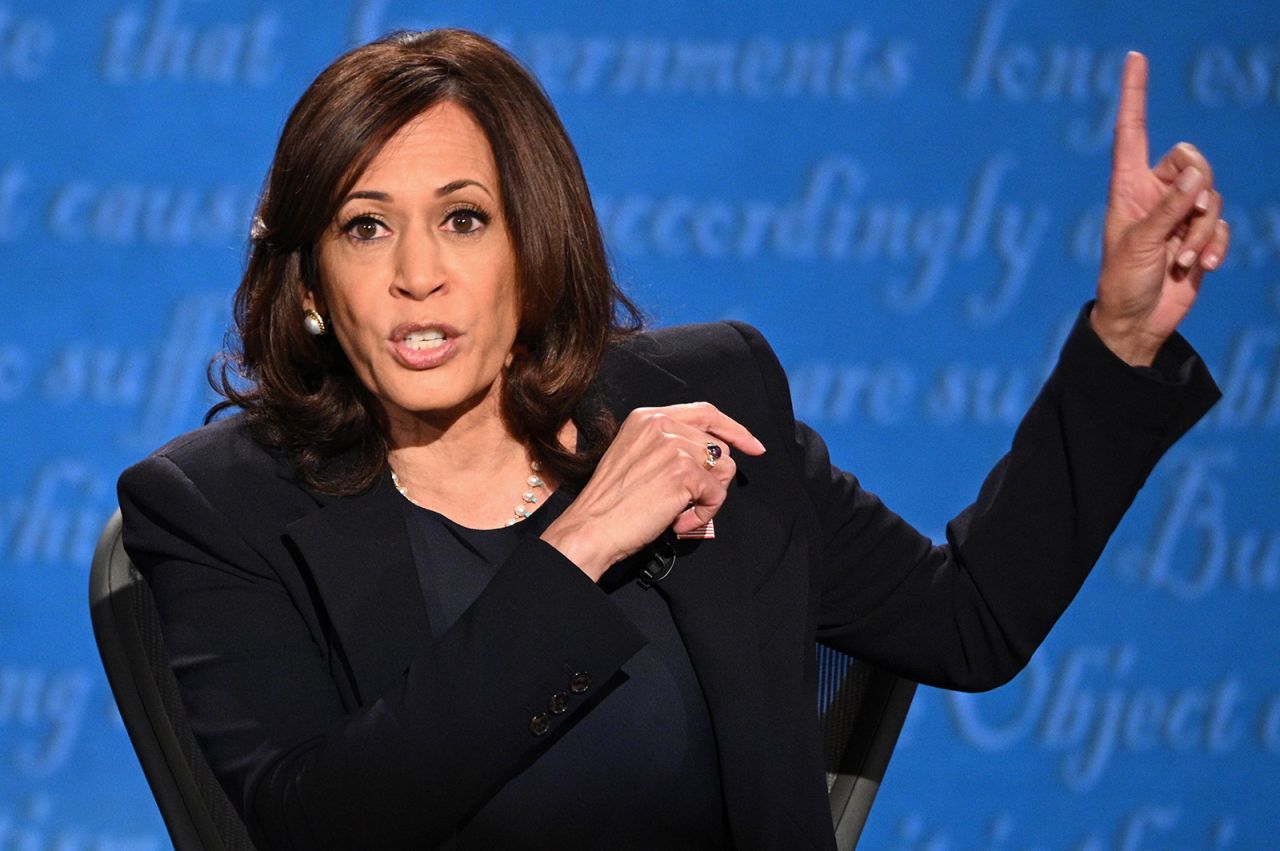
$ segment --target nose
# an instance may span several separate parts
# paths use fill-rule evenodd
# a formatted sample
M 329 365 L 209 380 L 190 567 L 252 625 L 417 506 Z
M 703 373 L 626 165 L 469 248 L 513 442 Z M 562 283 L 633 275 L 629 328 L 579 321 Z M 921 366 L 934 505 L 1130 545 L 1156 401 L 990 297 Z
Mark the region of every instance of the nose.
M 398 240 L 396 251 L 394 276 L 391 287 L 394 294 L 418 300 L 424 299 L 445 287 L 448 280 L 447 263 L 439 245 L 432 239 L 431 235 L 412 232 Z

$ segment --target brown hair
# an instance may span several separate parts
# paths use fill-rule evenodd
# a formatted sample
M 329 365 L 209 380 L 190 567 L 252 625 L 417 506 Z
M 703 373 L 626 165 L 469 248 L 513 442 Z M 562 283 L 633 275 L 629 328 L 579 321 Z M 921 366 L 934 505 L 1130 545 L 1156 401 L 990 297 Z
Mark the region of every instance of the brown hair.
M 285 123 L 255 219 L 247 267 L 233 303 L 240 347 L 227 346 L 212 382 L 225 399 L 213 407 L 207 419 L 232 406 L 242 407 L 259 442 L 295 453 L 301 480 L 327 493 L 350 494 L 369 488 L 384 471 L 387 451 L 386 422 L 380 405 L 357 378 L 333 335 L 307 335 L 302 323 L 304 294 L 318 286 L 315 247 L 336 214 L 340 202 L 381 148 L 405 124 L 439 102 L 450 101 L 465 107 L 485 131 L 498 168 L 502 203 L 514 249 L 520 317 L 516 358 L 504 376 L 502 410 L 507 425 L 554 478 L 569 483 L 585 480 L 599 456 L 600 440 L 581 453 L 563 449 L 557 433 L 584 395 L 611 340 L 639 328 L 641 315 L 612 280 L 600 231 L 579 160 L 550 101 L 530 73 L 508 52 L 484 37 L 463 30 L 445 29 L 417 33 L 399 32 L 346 53 L 322 72 L 302 96 Z M 579 427 L 597 436 L 610 427 L 602 411 Z M 328 464 L 337 455 L 350 453 L 343 465 Z

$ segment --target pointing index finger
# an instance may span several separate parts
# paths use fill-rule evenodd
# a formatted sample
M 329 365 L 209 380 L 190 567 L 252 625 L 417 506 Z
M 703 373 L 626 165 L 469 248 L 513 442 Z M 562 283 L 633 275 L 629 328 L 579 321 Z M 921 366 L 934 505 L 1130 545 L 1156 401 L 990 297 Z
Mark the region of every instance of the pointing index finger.
M 1148 65 L 1145 55 L 1132 50 L 1127 54 L 1123 69 L 1116 117 L 1113 150 L 1113 168 L 1115 172 L 1148 168 L 1149 158 L 1146 113 L 1148 74 Z
M 706 401 L 669 406 L 666 410 L 680 420 L 714 436 L 749 455 L 759 455 L 765 453 L 765 447 L 747 428 Z

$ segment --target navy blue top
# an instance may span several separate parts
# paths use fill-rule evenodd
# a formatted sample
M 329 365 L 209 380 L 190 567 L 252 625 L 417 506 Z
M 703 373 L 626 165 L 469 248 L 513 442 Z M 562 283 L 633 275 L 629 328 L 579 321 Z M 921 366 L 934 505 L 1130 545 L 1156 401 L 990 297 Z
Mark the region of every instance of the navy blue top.
M 723 849 L 726 842 L 718 761 L 708 710 L 686 650 L 662 596 L 631 581 L 600 583 L 623 613 L 648 637 L 648 644 L 622 667 L 625 677 L 617 687 L 600 692 L 597 705 L 584 712 L 535 761 L 504 784 L 458 831 L 458 848 L 556 847 L 562 849 Z M 410 537 L 433 636 L 441 637 L 476 599 L 525 535 L 538 535 L 570 504 L 572 497 L 558 490 L 527 520 L 505 528 L 478 530 L 461 526 L 436 512 L 408 503 Z

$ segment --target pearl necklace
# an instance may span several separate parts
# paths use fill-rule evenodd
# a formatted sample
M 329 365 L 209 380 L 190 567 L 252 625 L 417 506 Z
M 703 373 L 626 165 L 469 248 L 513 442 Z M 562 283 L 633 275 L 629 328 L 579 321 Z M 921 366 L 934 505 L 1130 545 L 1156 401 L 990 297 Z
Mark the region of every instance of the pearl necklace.
M 509 527 L 530 517 L 542 497 L 540 492 L 546 489 L 545 481 L 538 475 L 541 468 L 537 461 L 530 460 L 530 474 L 525 482 L 526 488 L 521 495 L 521 502 L 514 507 L 512 517 L 506 520 L 505 525 Z M 411 497 L 393 469 L 391 469 L 391 480 L 396 490 L 409 502 L 420 507 L 424 507 Z

